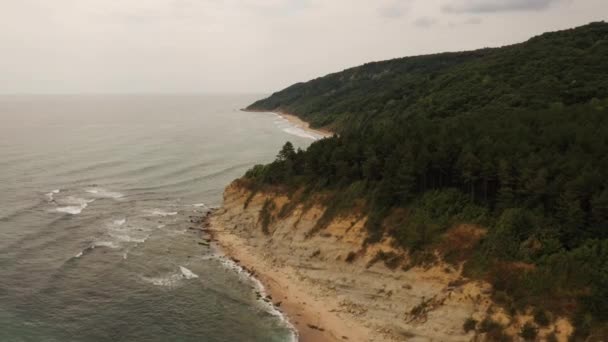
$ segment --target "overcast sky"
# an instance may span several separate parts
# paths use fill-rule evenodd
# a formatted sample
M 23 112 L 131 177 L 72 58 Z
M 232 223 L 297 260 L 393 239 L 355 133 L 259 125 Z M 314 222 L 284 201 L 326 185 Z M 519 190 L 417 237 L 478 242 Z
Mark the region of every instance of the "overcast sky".
M 542 32 L 568 28 L 606 19 L 608 12 L 608 0 L 0 0 L 0 93 L 208 93 L 241 92 L 265 93 L 281 89 L 295 82 L 303 81 L 371 61 L 413 55 L 499 46 L 523 41 Z

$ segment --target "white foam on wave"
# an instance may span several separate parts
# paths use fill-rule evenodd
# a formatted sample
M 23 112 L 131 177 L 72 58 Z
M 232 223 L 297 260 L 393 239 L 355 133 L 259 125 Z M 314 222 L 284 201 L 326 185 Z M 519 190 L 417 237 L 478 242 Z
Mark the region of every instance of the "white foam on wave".
M 115 242 L 111 241 L 96 241 L 91 245 L 91 249 L 99 247 L 104 247 L 112 249 L 116 249 L 120 248 Z
M 88 204 L 94 202 L 94 198 L 89 200 L 72 196 L 56 201 L 60 204 L 66 206 L 56 208 L 55 210 L 56 212 L 65 213 L 73 215 L 77 215 L 81 213 L 88 205 Z
M 113 249 L 117 249 L 121 247 L 111 241 L 95 241 L 74 256 L 76 258 L 80 258 L 80 257 L 96 248 L 101 247 Z
M 194 279 L 198 278 L 198 275 L 197 275 L 190 270 L 182 266 L 179 266 L 179 268 L 183 276 L 187 279 Z
M 285 132 L 292 135 L 304 138 L 313 140 L 317 140 L 321 137 L 317 135 L 306 131 L 306 130 L 300 128 L 294 127 L 287 127 L 282 129 Z
M 158 209 L 155 209 L 151 210 L 146 210 L 146 211 L 149 215 L 156 216 L 166 217 L 169 216 L 174 216 L 178 214 L 178 212 L 169 212 Z
M 86 189 L 86 192 L 95 195 L 96 197 L 105 198 L 119 199 L 125 196 L 124 195 L 123 193 L 110 191 L 106 189 L 98 187 L 97 187 L 95 188 Z
M 286 317 L 275 305 L 263 299 L 267 297 L 267 292 L 263 284 L 254 276 L 248 271 L 232 260 L 222 255 L 217 256 L 211 257 L 217 259 L 224 267 L 237 273 L 241 277 L 252 282 L 256 291 L 260 294 L 261 298 L 258 301 L 265 311 L 274 316 L 280 319 L 283 324 L 291 331 L 291 341 L 294 342 L 298 341 L 299 337 L 297 330 Z
M 189 280 L 196 279 L 200 277 L 194 273 L 190 270 L 183 266 L 179 266 L 179 273 L 172 273 L 164 276 L 158 277 L 147 277 L 141 276 L 140 278 L 145 281 L 156 286 L 171 287 L 176 287 L 183 279 Z
M 143 243 L 149 238 L 149 234 L 144 237 L 136 237 L 124 234 L 116 234 L 110 233 L 111 236 L 116 239 L 122 242 L 128 242 Z
M 87 204 L 84 204 L 80 206 L 72 206 L 60 207 L 55 209 L 57 212 L 70 214 L 73 215 L 77 215 L 81 213 L 87 206 Z
M 207 207 L 205 203 L 195 203 L 197 204 L 192 204 L 193 207 L 197 207 L 198 208 L 203 207 Z
M 114 220 L 112 223 L 114 226 L 119 227 L 125 224 L 126 222 L 126 218 L 122 218 L 124 219 Z
M 173 274 L 163 277 L 141 277 L 142 280 L 156 286 L 168 287 L 172 287 L 176 286 L 181 279 L 181 275 L 179 274 Z
M 50 203 L 54 201 L 54 195 L 59 193 L 61 191 L 58 189 L 56 189 L 46 194 L 45 195 Z
M 275 113 L 276 117 L 274 121 L 275 125 L 280 129 L 286 133 L 303 138 L 307 139 L 316 140 L 323 138 L 323 136 L 302 128 L 283 117 Z

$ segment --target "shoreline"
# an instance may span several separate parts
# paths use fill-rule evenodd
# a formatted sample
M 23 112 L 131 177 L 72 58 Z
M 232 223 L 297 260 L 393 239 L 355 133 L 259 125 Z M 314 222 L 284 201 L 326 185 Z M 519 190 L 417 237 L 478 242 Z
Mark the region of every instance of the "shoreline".
M 212 241 L 224 256 L 246 271 L 255 280 L 260 282 L 267 295 L 266 299 L 262 296 L 261 300 L 265 300 L 282 314 L 288 325 L 295 330 L 296 340 L 302 342 L 364 341 L 361 337 L 369 335 L 367 329 L 357 326 L 356 322 L 345 322 L 344 317 L 338 317 L 325 302 L 319 299 L 298 276 L 296 272 L 273 262 L 270 257 L 270 253 L 261 254 L 257 251 L 243 238 L 225 229 L 211 217 L 205 230 L 210 236 Z
M 335 133 L 328 129 L 324 128 L 317 129 L 315 128 L 311 128 L 309 123 L 303 120 L 296 115 L 280 111 L 263 111 L 253 110 L 241 109 L 242 111 L 256 113 L 272 113 L 286 120 L 293 125 L 303 130 L 319 135 L 324 138 L 332 137 Z

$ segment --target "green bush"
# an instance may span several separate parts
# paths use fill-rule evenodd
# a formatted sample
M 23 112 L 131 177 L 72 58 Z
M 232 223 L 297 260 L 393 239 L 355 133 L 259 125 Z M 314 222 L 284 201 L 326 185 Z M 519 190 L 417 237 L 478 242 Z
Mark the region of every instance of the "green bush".
M 262 230 L 267 236 L 269 233 L 269 227 L 273 219 L 272 211 L 276 208 L 275 207 L 274 201 L 270 199 L 266 199 L 260 211 L 259 216 L 260 223 L 261 223 Z
M 477 321 L 476 320 L 472 318 L 469 318 L 464 322 L 463 326 L 463 330 L 467 333 L 470 331 L 474 331 L 475 330 L 477 325 Z
M 522 328 L 520 332 L 520 335 L 524 340 L 529 341 L 534 341 L 536 338 L 538 334 L 538 330 L 536 326 L 531 323 L 527 322 Z
M 550 315 L 547 311 L 546 311 L 542 309 L 538 308 L 537 307 L 534 311 L 534 319 L 537 324 L 542 327 L 550 326 L 552 319 Z

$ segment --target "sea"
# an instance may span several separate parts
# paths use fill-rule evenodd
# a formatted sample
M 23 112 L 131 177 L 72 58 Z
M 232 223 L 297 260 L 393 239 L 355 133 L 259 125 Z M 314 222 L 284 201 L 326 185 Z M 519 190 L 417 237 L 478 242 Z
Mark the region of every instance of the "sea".
M 272 161 L 285 141 L 304 148 L 320 137 L 299 128 L 275 114 L 243 112 L 239 110 L 264 95 L 1 95 L 0 100 L 0 342 L 140 341 L 273 342 L 297 340 L 297 333 L 279 311 L 256 296 L 261 289 L 259 284 L 213 246 L 201 245 L 200 235 L 188 229 L 208 211 L 221 205 L 223 189 L 253 165 Z

